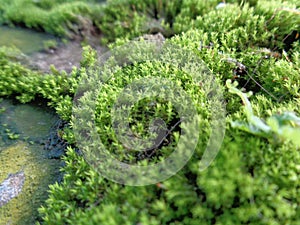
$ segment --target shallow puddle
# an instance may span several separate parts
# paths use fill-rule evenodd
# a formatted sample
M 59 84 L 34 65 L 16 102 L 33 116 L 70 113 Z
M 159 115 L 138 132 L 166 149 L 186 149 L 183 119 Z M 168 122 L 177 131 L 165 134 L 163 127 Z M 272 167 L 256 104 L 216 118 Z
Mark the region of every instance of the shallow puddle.
M 0 46 L 7 46 L 11 47 L 14 46 L 21 50 L 23 53 L 28 54 L 42 50 L 45 48 L 45 44 L 46 42 L 51 40 L 55 40 L 56 39 L 52 36 L 44 33 L 34 31 L 29 29 L 17 28 L 12 28 L 8 27 L 0 26 Z

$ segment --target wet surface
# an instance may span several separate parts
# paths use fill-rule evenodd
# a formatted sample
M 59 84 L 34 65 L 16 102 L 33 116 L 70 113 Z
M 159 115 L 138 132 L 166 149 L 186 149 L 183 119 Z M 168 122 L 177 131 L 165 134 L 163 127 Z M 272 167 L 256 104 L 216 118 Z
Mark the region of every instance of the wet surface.
M 10 134 L 9 133 L 18 135 L 18 139 L 32 141 L 39 143 L 40 142 L 47 138 L 47 136 L 51 127 L 58 119 L 54 112 L 48 109 L 44 104 L 40 103 L 24 104 L 20 104 L 16 102 L 9 100 L 4 100 L 0 103 L 0 107 L 5 111 L 0 114 L 0 119 L 2 127 L 2 133 Z M 6 141 L 11 138 L 6 137 Z
M 63 70 L 69 73 L 72 71 L 73 67 L 79 67 L 82 56 L 82 48 L 81 41 L 83 41 L 83 37 L 78 37 L 78 40 L 68 41 L 65 44 L 53 36 L 43 33 L 34 31 L 29 29 L 19 28 L 13 28 L 2 26 L 0 26 L 0 46 L 16 47 L 29 57 L 23 60 L 25 64 L 31 68 L 37 70 L 39 70 L 45 73 L 51 73 L 50 65 L 52 65 L 59 71 Z M 87 33 L 84 34 L 84 42 L 92 46 L 97 52 L 100 55 L 106 52 L 107 48 L 100 45 L 100 36 L 95 36 L 88 30 L 92 24 L 87 26 Z
M 0 207 L 0 225 L 17 224 L 33 224 L 40 219 L 38 216 L 38 209 L 44 202 L 48 196 L 49 185 L 54 183 L 62 179 L 62 175 L 59 170 L 63 163 L 59 158 L 64 154 L 67 143 L 57 134 L 57 129 L 62 129 L 67 125 L 63 122 L 43 103 L 19 104 L 11 100 L 0 100 Z M 79 67 L 82 54 L 82 49 L 81 40 L 74 41 L 70 41 L 66 44 L 60 43 L 53 48 L 45 49 L 45 42 L 55 40 L 52 36 L 25 29 L 2 27 L 0 25 L 0 46 L 14 46 L 20 49 L 24 54 L 24 59 L 21 63 L 32 69 L 38 70 L 47 73 L 51 73 L 50 66 L 53 64 L 58 71 L 64 70 L 69 73 L 74 66 Z M 99 45 L 100 37 L 87 37 L 85 41 L 91 45 L 101 56 L 108 49 Z
M 30 54 L 34 52 L 43 50 L 45 47 L 45 43 L 48 41 L 54 40 L 56 39 L 52 36 L 44 33 L 33 31 L 29 29 L 19 28 L 12 28 L 8 27 L 0 26 L 0 46 L 16 47 L 26 54 Z
M 25 179 L 25 175 L 23 171 L 21 171 L 14 174 L 9 174 L 7 178 L 0 184 L 0 207 L 1 207 L 8 203 L 10 200 L 19 195 L 22 190 L 24 183 Z
M 44 147 L 48 139 L 49 135 L 51 129 L 58 119 L 53 112 L 49 112 L 44 106 L 37 103 L 24 105 L 15 103 L 9 100 L 3 100 L 0 104 L 1 113 L 0 114 L 0 135 L 1 133 L 0 143 L 0 224 L 33 224 L 39 219 L 37 210 L 46 199 L 48 195 L 49 185 L 54 183 L 60 180 L 62 175 L 59 171 L 62 165 L 61 160 L 49 158 L 49 153 Z

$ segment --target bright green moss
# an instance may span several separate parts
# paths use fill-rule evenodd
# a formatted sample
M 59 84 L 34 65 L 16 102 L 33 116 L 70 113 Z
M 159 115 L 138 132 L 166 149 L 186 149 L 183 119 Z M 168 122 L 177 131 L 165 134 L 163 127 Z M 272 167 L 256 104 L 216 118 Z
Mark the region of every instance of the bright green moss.
M 71 114 L 71 96 L 75 93 L 78 81 L 76 78 L 78 77 L 78 73 L 76 69 L 73 70 L 69 76 L 65 71 L 59 72 L 54 68 L 52 68 L 52 74 L 46 74 L 44 75 L 39 72 L 30 70 L 30 69 L 18 62 L 18 58 L 22 56 L 18 51 L 13 49 L 2 47 L 0 50 L 0 96 L 9 96 L 14 97 L 24 104 L 38 98 L 43 98 L 49 101 L 49 106 L 56 107 L 62 118 L 68 120 Z M 70 104 L 65 104 L 69 102 Z
M 86 15 L 91 15 L 92 20 L 104 35 L 104 41 L 112 42 L 118 39 L 112 46 L 117 46 L 138 35 L 160 31 L 170 38 L 165 42 L 176 44 L 183 48 L 191 50 L 207 65 L 224 91 L 227 111 L 227 120 L 226 135 L 219 154 L 211 166 L 203 172 L 199 172 L 199 162 L 203 153 L 201 146 L 205 144 L 210 131 L 205 128 L 209 121 L 209 106 L 198 108 L 204 118 L 199 145 L 193 157 L 182 171 L 168 180 L 159 184 L 142 187 L 132 187 L 116 184 L 105 179 L 95 172 L 76 151 L 76 141 L 70 127 L 63 132 L 64 137 L 74 144 L 74 148 L 69 148 L 65 159 L 66 165 L 63 169 L 65 173 L 64 182 L 50 187 L 50 197 L 40 211 L 46 224 L 141 224 L 145 225 L 164 224 L 185 224 L 189 225 L 210 224 L 298 224 L 300 220 L 299 148 L 291 142 L 284 140 L 278 140 L 278 136 L 266 136 L 237 129 L 231 126 L 229 122 L 236 121 L 248 122 L 240 97 L 229 93 L 225 86 L 227 79 L 239 81 L 238 90 L 252 91 L 253 95 L 250 99 L 254 114 L 263 120 L 277 113 L 292 111 L 299 115 L 299 36 L 299 8 L 298 1 L 266 1 L 262 0 L 250 1 L 228 1 L 224 8 L 215 8 L 220 1 L 205 1 L 187 0 L 177 1 L 131 0 L 129 1 L 110 1 L 106 6 L 100 7 L 97 16 L 83 3 L 69 3 L 51 6 L 52 20 L 42 25 L 46 31 L 61 34 L 72 23 L 77 21 L 72 11 Z M 28 69 L 16 62 L 15 55 L 0 53 L 0 78 L 1 96 L 15 96 L 24 102 L 40 97 L 47 99 L 50 105 L 55 107 L 62 118 L 69 120 L 71 116 L 72 102 L 80 78 L 88 75 L 90 69 L 96 66 L 96 53 L 86 47 L 80 69 L 74 69 L 71 74 L 59 73 L 53 69 L 53 74 L 43 76 Z M 160 63 L 146 62 L 121 70 L 115 80 L 107 83 L 98 99 L 96 122 L 103 141 L 116 155 L 124 150 L 121 144 L 109 145 L 115 141 L 113 131 L 107 128 L 110 124 L 109 106 L 113 105 L 115 97 L 120 89 L 134 78 L 151 76 L 165 76 L 181 82 L 183 88 L 193 94 L 193 99 L 200 104 L 205 102 L 205 94 L 196 92 L 195 85 L 189 83 L 184 74 Z M 17 19 L 37 28 L 44 13 L 42 5 L 37 7 L 37 19 L 25 20 L 26 16 Z M 161 110 L 153 110 L 169 122 L 177 116 L 169 116 L 170 108 L 162 106 Z M 146 105 L 147 101 L 135 106 L 132 117 L 136 118 Z M 135 130 L 145 135 L 147 115 Z M 287 37 L 292 37 L 288 44 Z M 120 153 L 117 157 L 124 158 Z M 136 156 L 130 156 L 128 161 Z M 12 82 L 15 86 L 7 85 Z M 161 153 L 168 155 L 168 151 Z M 45 1 L 45 5 L 51 4 Z

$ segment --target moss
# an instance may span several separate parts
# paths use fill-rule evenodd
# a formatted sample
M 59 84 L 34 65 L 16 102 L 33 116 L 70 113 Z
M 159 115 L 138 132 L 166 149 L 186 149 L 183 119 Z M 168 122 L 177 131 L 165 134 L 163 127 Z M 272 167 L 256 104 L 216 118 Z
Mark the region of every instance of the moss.
M 39 31 L 44 31 L 58 36 L 62 36 L 71 37 L 75 34 L 75 35 L 79 35 L 79 33 L 76 33 L 76 26 L 81 26 L 80 17 L 93 18 L 97 16 L 102 5 L 92 6 L 86 1 L 75 1 L 77 0 L 63 1 L 58 0 L 56 1 L 34 1 L 14 0 L 12 1 L 6 1 L 1 5 L 0 10 L 2 12 L 0 18 L 0 24 L 24 26 L 28 28 L 32 28 Z
M 98 98 L 95 114 L 97 127 L 104 143 L 120 158 L 128 161 L 135 160 L 135 155 L 121 155 L 127 149 L 116 140 L 111 127 L 109 110 L 121 88 L 134 78 L 151 76 L 164 76 L 175 80 L 193 96 L 203 117 L 199 145 L 194 155 L 187 165 L 177 174 L 171 178 L 158 184 L 141 187 L 133 187 L 116 184 L 99 175 L 84 159 L 77 151 L 76 141 L 71 127 L 64 131 L 64 137 L 75 145 L 70 147 L 64 159 L 66 163 L 64 180 L 60 185 L 56 184 L 50 187 L 50 196 L 40 211 L 45 224 L 188 224 L 299 224 L 300 218 L 299 147 L 289 141 L 281 140 L 273 133 L 267 137 L 258 133 L 232 127 L 230 122 L 239 121 L 246 123 L 247 119 L 241 99 L 225 90 L 225 84 L 228 79 L 238 81 L 238 90 L 252 91 L 251 102 L 254 114 L 263 122 L 272 115 L 283 114 L 287 111 L 294 111 L 299 117 L 299 18 L 298 1 L 261 0 L 253 1 L 228 1 L 223 7 L 216 7 L 220 1 L 199 1 L 193 0 L 171 1 L 143 1 L 131 0 L 129 1 L 109 1 L 107 5 L 98 7 L 100 14 L 92 19 L 95 25 L 103 32 L 105 41 L 114 42 L 111 46 L 115 48 L 121 44 L 127 43 L 129 39 L 142 34 L 160 31 L 169 37 L 166 42 L 175 44 L 184 49 L 192 50 L 202 60 L 216 77 L 216 81 L 224 91 L 227 113 L 226 135 L 219 154 L 211 166 L 203 172 L 199 172 L 199 162 L 203 153 L 202 145 L 206 142 L 210 132 L 207 128 L 207 119 L 211 115 L 203 92 L 189 80 L 188 75 L 159 62 L 143 62 L 129 66 L 114 74 L 116 78 L 107 82 Z M 0 67 L 6 73 L 0 74 L 1 96 L 13 96 L 24 102 L 30 101 L 38 96 L 46 99 L 64 119 L 70 120 L 74 95 L 80 79 L 88 76 L 89 72 L 97 70 L 97 56 L 91 48 L 86 47 L 80 69 L 75 69 L 71 74 L 59 73 L 53 68 L 52 74 L 43 76 L 19 64 L 14 54 L 6 54 L 0 51 Z M 71 10 L 88 15 L 93 15 L 85 3 L 70 3 L 57 6 L 53 3 L 51 13 L 60 13 L 54 23 L 43 27 L 53 33 L 53 24 L 63 30 L 75 21 Z M 148 104 L 146 100 L 134 106 L 131 118 L 139 118 L 141 123 L 131 124 L 137 133 L 144 135 L 148 127 L 146 122 L 152 118 L 150 114 L 138 117 Z M 152 110 L 171 124 L 176 117 L 171 108 L 161 106 Z M 38 6 L 37 19 L 27 22 L 37 29 L 43 14 L 38 14 L 43 6 Z M 169 151 L 163 151 L 158 157 L 168 155 Z M 158 105 L 166 103 L 157 99 Z M 66 19 L 60 14 L 66 11 Z M 26 21 L 24 15 L 19 21 Z M 300 126 L 294 122 L 293 127 Z M 59 29 L 56 33 L 64 33 Z

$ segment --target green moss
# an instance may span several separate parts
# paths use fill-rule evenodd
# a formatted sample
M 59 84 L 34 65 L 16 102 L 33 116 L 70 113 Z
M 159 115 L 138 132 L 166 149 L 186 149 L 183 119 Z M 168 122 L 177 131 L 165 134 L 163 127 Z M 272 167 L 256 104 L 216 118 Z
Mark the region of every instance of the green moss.
M 234 128 L 230 124 L 234 121 L 247 122 L 247 116 L 240 98 L 228 92 L 225 88 L 226 80 L 235 80 L 239 82 L 238 90 L 253 91 L 251 103 L 254 114 L 263 122 L 265 118 L 287 111 L 293 111 L 299 118 L 299 32 L 299 5 L 297 1 L 264 0 L 246 1 L 230 1 L 222 8 L 216 8 L 220 1 L 204 1 L 188 0 L 176 1 L 132 0 L 128 1 L 109 1 L 107 5 L 97 8 L 99 13 L 96 17 L 93 10 L 84 3 L 67 3 L 60 6 L 48 2 L 44 5 L 51 5 L 50 15 L 53 21 L 40 22 L 44 17 L 43 4 L 36 6 L 30 3 L 36 10 L 37 19 L 28 18 L 28 12 L 23 15 L 15 15 L 17 23 L 25 22 L 29 26 L 39 29 L 40 23 L 44 30 L 60 34 L 72 29 L 72 24 L 77 22 L 74 12 L 90 15 L 92 20 L 104 35 L 104 41 L 109 42 L 117 41 L 112 47 L 127 43 L 129 39 L 142 34 L 160 31 L 170 38 L 166 41 L 192 51 L 204 62 L 215 76 L 218 83 L 225 90 L 224 97 L 227 104 L 227 118 L 226 135 L 219 154 L 211 166 L 203 172 L 199 172 L 199 164 L 209 132 L 206 128 L 210 114 L 208 105 L 204 104 L 198 110 L 204 118 L 199 145 L 193 157 L 181 172 L 160 184 L 141 187 L 133 187 L 116 184 L 102 177 L 88 165 L 82 156 L 76 153 L 76 142 L 71 126 L 61 133 L 75 146 L 69 149 L 64 159 L 66 163 L 64 181 L 60 184 L 51 185 L 49 198 L 40 211 L 45 224 L 145 224 L 191 224 L 299 224 L 300 218 L 299 147 L 284 138 L 280 141 L 274 132 L 267 136 Z M 45 98 L 65 120 L 71 119 L 73 97 L 80 79 L 87 76 L 92 68 L 97 70 L 97 56 L 93 50 L 86 46 L 80 69 L 75 69 L 71 74 L 59 73 L 53 68 L 52 74 L 44 75 L 34 72 L 19 64 L 17 55 L 8 50 L 0 51 L 0 96 L 14 96 L 23 102 L 27 102 L 37 97 Z M 116 96 L 123 87 L 134 78 L 153 76 L 169 78 L 179 82 L 192 96 L 196 103 L 205 103 L 205 95 L 181 72 L 160 62 L 145 62 L 124 68 L 115 75 L 115 79 L 107 82 L 98 98 L 96 110 L 96 124 L 103 142 L 120 158 L 129 161 L 135 159 L 136 155 L 122 155 L 125 147 L 117 142 L 111 128 L 109 107 L 113 105 Z M 132 124 L 136 132 L 142 135 L 146 135 L 147 126 L 145 122 L 158 115 L 170 122 L 177 116 L 171 113 L 173 107 L 162 106 L 153 109 L 153 114 L 139 116 L 148 104 L 146 100 L 134 105 L 131 117 L 135 119 L 139 118 L 141 123 Z M 162 156 L 169 155 L 169 151 L 162 152 Z M 161 106 L 166 103 L 157 99 Z
M 67 163 L 65 181 L 60 187 L 52 186 L 52 194 L 47 203 L 48 210 L 45 206 L 41 209 L 46 223 L 51 224 L 55 220 L 61 223 L 94 224 L 102 223 L 111 224 L 135 224 L 139 223 L 148 224 L 239 224 L 243 223 L 252 224 L 279 224 L 287 222 L 293 224 L 299 223 L 298 206 L 299 200 L 298 195 L 299 149 L 290 142 L 278 142 L 270 140 L 232 128 L 228 124 L 226 136 L 219 154 L 210 168 L 203 172 L 199 172 L 199 161 L 203 152 L 199 149 L 185 168 L 172 178 L 159 184 L 145 187 L 131 187 L 115 184 L 100 177 L 93 169 L 88 166 L 82 157 L 77 155 L 73 149 L 69 149 L 65 159 Z M 247 48 L 242 52 L 238 52 L 232 47 L 226 47 L 226 38 L 222 39 L 224 44 L 218 43 L 219 39 L 218 35 L 200 30 L 191 30 L 181 35 L 175 37 L 169 41 L 194 51 L 200 58 L 204 60 L 218 78 L 220 83 L 225 85 L 226 79 L 248 80 L 251 70 L 255 70 L 257 63 L 265 54 L 260 47 L 254 48 Z M 160 68 L 160 63 L 147 63 L 140 65 L 135 65 L 132 70 L 124 69 L 118 77 L 107 84 L 102 91 L 109 94 L 100 95 L 97 111 L 98 115 L 97 123 L 104 136 L 103 141 L 114 140 L 107 137 L 111 134 L 106 128 L 110 119 L 106 117 L 107 104 L 111 104 L 121 85 L 130 81 L 125 78 L 130 74 L 131 79 L 148 73 L 155 76 L 156 71 L 160 71 L 160 76 L 164 75 L 164 70 L 171 71 L 166 65 Z M 281 111 L 291 110 L 300 113 L 292 91 L 285 91 L 288 100 L 284 102 L 277 102 L 269 93 L 253 84 L 246 86 L 247 91 L 256 86 L 255 95 L 250 99 L 254 101 L 253 108 L 258 115 L 262 117 Z M 224 93 L 228 106 L 228 121 L 235 120 L 244 120 L 243 107 L 240 100 L 228 93 Z M 233 70 L 237 68 L 234 59 L 245 64 L 250 72 L 243 77 L 234 78 Z M 173 79 L 184 79 L 183 73 L 176 76 L 176 70 L 165 75 L 172 75 Z M 73 206 L 67 207 L 56 199 L 64 200 Z M 61 210 L 68 214 L 67 218 L 63 218 L 60 214 L 56 214 Z M 299 68 L 296 63 L 288 63 L 295 71 Z M 200 137 L 204 139 L 207 133 L 203 130 Z M 283 57 L 276 62 L 284 62 L 288 60 Z M 286 67 L 280 67 L 279 71 L 285 72 Z M 192 88 L 189 84 L 185 82 L 185 88 Z M 216 44 L 208 48 L 211 41 Z M 199 50 L 199 40 L 203 42 Z M 257 51 L 257 55 L 253 55 L 253 51 Z M 260 75 L 254 79 L 262 79 Z M 202 113 L 208 113 L 205 108 Z M 263 66 L 257 70 L 264 70 Z M 201 99 L 200 92 L 197 97 Z M 84 185 L 87 181 L 92 183 Z M 271 57 L 269 64 L 273 62 Z M 294 77 L 293 72 L 289 76 Z
M 78 29 L 76 32 L 76 27 L 84 25 L 81 22 L 80 17 L 89 18 L 93 18 L 97 16 L 99 12 L 100 4 L 96 6 L 91 6 L 88 2 L 90 1 L 79 1 L 75 0 L 63 1 L 59 0 L 55 1 L 38 1 L 16 0 L 11 1 L 5 1 L 0 7 L 1 14 L 0 19 L 0 24 L 17 25 L 26 26 L 27 28 L 31 28 L 60 36 L 72 37 L 73 34 L 78 35 Z
M 52 66 L 52 74 L 46 74 L 44 75 L 39 72 L 31 70 L 19 62 L 20 52 L 14 49 L 4 47 L 0 47 L 0 96 L 13 96 L 21 102 L 26 103 L 38 98 L 49 99 L 49 105 L 53 107 L 57 107 L 57 111 L 61 113 L 61 117 L 67 120 L 70 116 L 71 112 L 71 96 L 75 93 L 79 77 L 77 69 L 73 70 L 69 76 L 65 71 L 59 72 L 54 68 Z M 62 102 L 70 102 L 70 105 L 64 104 L 62 105 Z

